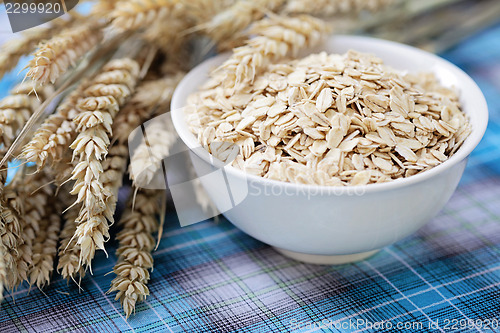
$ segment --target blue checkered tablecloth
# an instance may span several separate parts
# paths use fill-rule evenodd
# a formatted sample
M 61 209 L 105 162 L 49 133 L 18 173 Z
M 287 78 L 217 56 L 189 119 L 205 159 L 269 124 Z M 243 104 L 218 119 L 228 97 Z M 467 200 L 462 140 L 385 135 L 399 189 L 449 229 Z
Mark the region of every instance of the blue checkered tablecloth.
M 159 248 L 154 254 L 155 268 L 151 275 L 150 296 L 137 306 L 137 313 L 127 321 L 113 295 L 106 294 L 113 276 L 105 274 L 111 271 L 116 257 L 98 254 L 93 273 L 83 278 L 81 291 L 74 285 L 58 278 L 43 292 L 23 286 L 5 298 L 0 311 L 0 332 L 200 332 L 316 332 L 366 332 L 389 331 L 424 332 L 500 332 L 500 24 L 471 38 L 442 55 L 469 73 L 481 87 L 490 106 L 491 121 L 484 139 L 472 156 L 462 183 L 443 211 L 430 223 L 411 236 L 385 249 L 367 261 L 341 266 L 323 266 L 309 265 L 288 259 L 238 230 L 223 219 L 219 223 L 205 222 L 180 229 L 173 210 L 167 217 L 168 225 Z M 8 77 L 0 88 L 0 93 L 5 94 Z

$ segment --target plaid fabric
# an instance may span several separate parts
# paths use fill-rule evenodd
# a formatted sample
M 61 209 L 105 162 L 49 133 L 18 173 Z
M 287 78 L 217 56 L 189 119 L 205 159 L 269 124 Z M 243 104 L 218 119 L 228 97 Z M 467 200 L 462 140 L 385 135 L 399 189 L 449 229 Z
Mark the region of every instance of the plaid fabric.
M 475 332 L 500 331 L 500 166 L 500 80 L 500 25 L 470 39 L 443 55 L 463 68 L 477 80 L 486 95 L 490 106 L 491 122 L 484 140 L 473 154 L 463 182 L 446 207 L 433 221 L 411 236 L 385 249 L 367 261 L 341 266 L 320 266 L 303 264 L 283 257 L 271 248 L 240 232 L 223 219 L 219 223 L 207 222 L 180 229 L 173 211 L 167 217 L 168 225 L 159 249 L 154 254 L 155 268 L 151 275 L 150 298 L 137 306 L 137 313 L 126 322 L 118 301 L 106 294 L 113 276 L 105 274 L 111 271 L 115 261 L 112 243 L 109 247 L 110 258 L 99 252 L 92 274 L 83 279 L 80 293 L 73 282 L 57 279 L 43 292 L 23 286 L 4 299 L 0 313 L 0 332 L 208 332 L 279 332 L 286 331 L 369 332 L 382 331 L 433 332 Z

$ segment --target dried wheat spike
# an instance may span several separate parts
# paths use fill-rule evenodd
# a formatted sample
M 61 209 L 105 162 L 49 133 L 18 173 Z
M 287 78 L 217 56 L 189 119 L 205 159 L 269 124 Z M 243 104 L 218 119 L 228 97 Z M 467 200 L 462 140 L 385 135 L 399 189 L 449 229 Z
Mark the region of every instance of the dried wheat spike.
M 171 122 L 169 118 L 165 118 L 151 121 L 145 128 L 147 139 L 143 141 L 133 152 L 131 159 L 129 171 L 130 177 L 136 187 L 145 187 L 150 184 L 153 179 L 162 166 L 162 160 L 168 157 L 171 148 L 175 143 L 177 138 Z
M 49 37 L 51 33 L 51 29 L 48 27 L 35 27 L 37 28 L 30 29 L 23 33 L 20 38 L 15 38 L 2 45 L 2 51 L 0 54 L 0 79 L 8 72 L 15 68 L 21 57 L 28 54 L 33 51 L 37 44 L 41 41 Z
M 110 196 L 106 198 L 106 208 L 103 214 L 111 223 L 115 222 L 113 216 L 115 212 L 118 199 L 118 191 L 122 185 L 122 181 L 126 170 L 128 159 L 128 148 L 126 144 L 118 144 L 120 143 L 114 145 L 110 148 L 108 157 L 103 163 L 103 169 L 104 171 L 102 175 L 101 180 L 106 191 Z
M 85 274 L 85 269 L 80 264 L 81 245 L 77 244 L 78 239 L 74 237 L 76 230 L 78 224 L 74 222 L 79 217 L 80 206 L 75 206 L 70 209 L 63 215 L 64 225 L 59 237 L 60 237 L 60 244 L 58 252 L 58 262 L 57 269 L 63 278 L 67 279 L 71 279 L 76 282 L 77 277 L 83 278 Z
M 92 6 L 91 15 L 94 17 L 103 17 L 107 15 L 109 13 L 116 9 L 117 5 L 117 3 L 121 0 L 99 0 Z
M 9 187 L 4 188 L 3 202 L 0 206 L 0 219 L 3 223 L 3 227 L 1 231 L 1 241 L 6 250 L 5 259 L 7 270 L 11 274 L 8 274 L 6 284 L 10 290 L 21 281 L 25 280 L 27 277 L 28 266 L 26 263 L 30 261 L 31 252 L 29 247 L 23 247 L 24 241 L 22 237 L 23 233 L 22 226 L 19 220 L 19 216 L 22 211 L 23 202 L 17 192 Z
M 193 26 L 193 23 L 185 17 L 173 18 L 166 20 L 155 21 L 153 24 L 146 29 L 143 35 L 144 39 L 151 45 L 155 46 L 165 54 L 170 59 L 181 56 L 184 63 L 188 57 L 185 57 L 185 49 L 187 49 L 186 44 L 189 44 L 189 39 L 191 36 L 183 33 Z
M 22 148 L 21 158 L 29 162 L 33 162 L 37 164 L 39 170 L 43 168 L 49 159 L 54 163 L 59 163 L 67 151 L 70 143 L 76 138 L 76 125 L 73 121 L 77 114 L 76 103 L 83 93 L 88 87 L 89 83 L 85 80 L 72 92 L 63 100 L 54 113 L 48 117 L 35 133 L 30 141 Z
M 137 194 L 135 202 L 135 210 L 132 209 L 133 203 L 129 201 L 127 209 L 118 223 L 123 228 L 116 237 L 119 241 L 119 246 L 117 250 L 118 259 L 113 271 L 117 276 L 112 280 L 109 292 L 117 291 L 116 300 L 120 299 L 123 308 L 127 318 L 134 312 L 136 303 L 145 299 L 149 292 L 147 285 L 150 278 L 148 270 L 153 268 L 153 258 L 151 253 L 155 246 L 155 241 L 152 235 L 158 230 L 158 216 L 160 212 L 159 200 L 162 195 L 162 191 L 141 190 Z
M 288 0 L 282 12 L 289 14 L 310 14 L 324 17 L 358 12 L 364 10 L 368 10 L 374 12 L 385 8 L 395 2 L 395 0 L 367 0 L 363 1 L 355 0 Z
M 71 278 L 76 281 L 77 276 L 83 277 L 85 272 L 84 268 L 80 264 L 81 248 L 80 244 L 77 244 L 78 238 L 74 237 L 78 224 L 74 222 L 79 220 L 81 208 L 78 205 L 68 210 L 64 217 L 66 222 L 61 233 L 61 245 L 59 249 L 59 260 L 58 269 L 63 277 L 67 279 Z M 111 194 L 106 199 L 105 209 L 101 214 L 113 223 L 113 215 L 115 211 L 118 198 L 118 191 L 122 184 L 122 181 L 126 168 L 128 156 L 128 149 L 125 141 L 125 143 L 112 146 L 106 159 L 103 163 L 103 172 L 100 179 L 106 192 Z
M 209 21 L 222 11 L 235 4 L 235 0 L 221 0 L 217 1 L 205 0 L 181 0 L 182 5 L 185 7 L 185 16 L 190 18 L 196 22 L 200 24 Z
M 237 89 L 240 85 L 252 82 L 257 74 L 272 61 L 276 61 L 291 54 L 295 55 L 302 49 L 313 46 L 319 42 L 330 30 L 329 26 L 322 20 L 305 15 L 294 17 L 293 18 L 274 15 L 270 15 L 269 17 L 255 23 L 250 29 L 250 33 L 257 36 L 247 41 L 245 46 L 234 49 L 233 55 L 216 70 L 213 74 L 217 76 L 216 81 L 223 82 L 225 86 Z
M 178 0 L 127 0 L 119 2 L 121 3 L 111 12 L 110 17 L 112 21 L 111 28 L 117 31 L 137 30 L 149 26 L 155 22 L 164 20 L 170 16 L 175 9 L 179 2 Z
M 89 266 L 97 248 L 104 250 L 105 239 L 109 238 L 108 231 L 109 227 L 106 218 L 106 201 L 112 194 L 105 187 L 100 176 L 104 173 L 102 162 L 106 157 L 112 133 L 113 120 L 122 105 L 133 93 L 139 73 L 139 65 L 134 60 L 125 58 L 113 60 L 103 67 L 103 72 L 92 80 L 92 85 L 86 89 L 84 96 L 77 104 L 77 108 L 80 112 L 74 120 L 77 125 L 78 136 L 70 146 L 73 150 L 73 160 L 77 163 L 73 170 L 71 179 L 75 181 L 71 194 L 77 196 L 75 204 L 83 204 L 82 209 L 77 220 L 79 224 L 75 234 L 81 247 L 81 263 Z M 108 89 L 112 84 L 114 88 Z M 120 89 L 115 89 L 118 85 Z
M 20 37 L 8 41 L 2 45 L 2 51 L 0 54 L 0 79 L 8 72 L 12 70 L 18 63 L 22 56 L 26 55 L 34 51 L 38 43 L 50 37 L 55 32 L 73 23 L 76 20 L 56 19 L 48 26 L 41 26 L 29 29 L 23 32 Z
M 184 76 L 185 72 L 176 72 L 178 73 L 160 79 L 145 81 L 138 86 L 136 93 L 129 102 L 117 116 L 113 126 L 114 139 L 123 144 L 127 142 L 129 136 L 133 130 L 149 118 L 156 109 L 165 112 L 168 108 L 174 91 L 177 85 Z
M 13 184 L 19 192 L 18 198 L 23 200 L 23 210 L 19 212 L 19 218 L 22 230 L 22 237 L 24 242 L 19 251 L 18 264 L 19 267 L 28 267 L 32 265 L 33 261 L 33 246 L 36 238 L 42 230 L 40 226 L 40 222 L 46 215 L 47 205 L 50 199 L 53 195 L 53 188 L 50 184 L 53 178 L 44 172 L 29 176 Z M 23 281 L 18 279 L 15 283 L 16 286 Z
M 53 87 L 50 85 L 42 88 L 38 85 L 32 82 L 25 82 L 18 85 L 11 90 L 11 94 L 0 101 L 0 143 L 2 143 L 6 146 L 9 146 L 37 108 L 41 105 L 46 98 L 50 97 L 53 93 Z M 38 97 L 33 93 L 36 88 Z
M 62 206 L 57 202 L 50 203 L 46 213 L 42 218 L 40 222 L 40 230 L 37 234 L 37 236 L 33 243 L 33 248 L 32 265 L 29 271 L 29 285 L 35 285 L 40 289 L 49 284 L 54 267 L 54 261 L 57 254 L 57 244 L 59 236 L 59 232 L 61 227 L 61 220 L 60 213 Z
M 202 25 L 202 27 L 210 37 L 217 42 L 221 42 L 228 39 L 232 39 L 239 34 L 253 22 L 261 18 L 265 15 L 265 11 L 273 11 L 278 9 L 284 2 L 284 0 L 243 0 L 238 1 L 228 8 L 214 16 L 210 21 Z
M 49 82 L 53 83 L 71 67 L 75 65 L 79 59 L 96 46 L 101 39 L 101 30 L 96 22 L 86 24 L 77 26 L 66 30 L 40 45 L 39 49 L 35 52 L 33 58 L 28 65 L 29 70 L 26 76 L 32 78 L 32 80 L 43 85 Z
M 6 285 L 7 281 L 7 267 L 5 259 L 6 254 L 6 250 L 2 243 L 1 245 L 0 243 L 0 303 L 2 302 L 3 298 L 4 286 Z M 3 224 L 1 228 L 3 229 Z M 1 221 L 0 224 L 2 224 Z

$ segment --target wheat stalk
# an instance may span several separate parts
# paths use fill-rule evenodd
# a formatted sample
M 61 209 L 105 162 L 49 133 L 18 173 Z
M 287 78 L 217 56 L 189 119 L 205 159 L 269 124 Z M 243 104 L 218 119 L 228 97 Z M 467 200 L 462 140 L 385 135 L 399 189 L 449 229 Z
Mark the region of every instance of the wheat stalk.
M 72 173 L 71 179 L 75 181 L 71 194 L 78 195 L 74 205 L 82 203 L 83 207 L 77 220 L 79 224 L 75 234 L 81 247 L 81 262 L 89 266 L 97 248 L 104 250 L 104 240 L 109 237 L 108 231 L 109 227 L 105 215 L 107 198 L 112 195 L 104 186 L 100 177 L 104 171 L 101 161 L 107 156 L 112 130 L 113 119 L 116 115 L 120 107 L 132 93 L 139 75 L 139 65 L 132 59 L 118 59 L 110 62 L 103 68 L 103 73 L 97 76 L 92 82 L 93 84 L 86 91 L 85 97 L 78 102 L 77 107 L 81 111 L 74 120 L 77 124 L 78 136 L 70 146 L 73 150 L 73 158 L 77 163 Z M 107 89 L 101 84 L 120 85 L 121 89 Z M 111 92 L 116 95 L 106 95 Z
M 236 89 L 241 85 L 252 82 L 259 71 L 271 62 L 285 57 L 288 55 L 296 55 L 300 50 L 317 44 L 329 31 L 329 26 L 321 20 L 310 16 L 304 15 L 292 18 L 274 15 L 270 15 L 269 17 L 255 23 L 250 29 L 250 33 L 257 36 L 247 41 L 245 46 L 234 49 L 233 55 L 218 68 L 212 75 L 216 77 L 216 81 L 222 83 L 227 87 Z
M 145 299 L 149 292 L 147 285 L 150 278 L 148 270 L 153 268 L 153 259 L 151 253 L 155 246 L 155 241 L 152 234 L 158 230 L 158 215 L 160 211 L 160 206 L 158 202 L 162 195 L 162 191 L 154 191 L 142 190 L 137 193 L 134 206 L 132 199 L 118 224 L 123 228 L 118 234 L 119 246 L 117 250 L 118 259 L 113 271 L 117 275 L 112 281 L 108 293 L 117 291 L 116 300 L 120 299 L 123 308 L 127 318 L 134 312 L 136 303 Z
M 53 94 L 53 89 L 50 85 L 42 88 L 38 85 L 31 82 L 25 82 L 18 85 L 11 90 L 11 94 L 0 101 L 0 144 L 4 144 L 4 146 L 9 146 L 37 108 L 44 100 Z M 33 93 L 36 89 L 38 97 Z
M 112 21 L 111 26 L 112 29 L 120 32 L 130 30 L 136 30 L 144 28 L 156 22 L 167 19 L 172 13 L 179 1 L 177 0 L 124 0 L 111 12 L 110 17 Z
M 48 159 L 55 163 L 59 162 L 63 157 L 69 145 L 74 139 L 76 135 L 76 125 L 73 121 L 77 114 L 76 104 L 89 84 L 85 79 L 74 91 L 69 94 L 57 108 L 54 114 L 50 115 L 38 129 L 34 134 L 32 139 L 24 146 L 20 157 L 28 162 L 33 162 L 37 164 L 39 170 L 44 167 Z
M 70 28 L 55 36 L 46 42 L 40 45 L 39 49 L 34 53 L 33 58 L 26 67 L 29 68 L 26 76 L 41 84 L 45 84 L 48 82 L 55 83 L 57 79 L 71 67 L 75 65 L 79 59 L 96 46 L 101 39 L 102 34 L 99 25 L 95 22 L 91 22 L 83 25 Z

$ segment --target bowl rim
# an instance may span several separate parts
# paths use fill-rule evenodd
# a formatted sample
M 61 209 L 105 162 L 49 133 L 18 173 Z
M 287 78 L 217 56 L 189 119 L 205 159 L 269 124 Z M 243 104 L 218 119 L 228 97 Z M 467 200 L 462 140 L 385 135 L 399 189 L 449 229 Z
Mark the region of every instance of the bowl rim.
M 466 112 L 469 117 L 474 113 L 478 120 L 472 129 L 471 133 L 454 155 L 442 163 L 428 170 L 406 178 L 400 178 L 383 183 L 346 186 L 335 186 L 293 183 L 261 177 L 247 173 L 230 165 L 225 166 L 204 149 L 194 149 L 201 147 L 193 133 L 189 130 L 183 110 L 186 101 L 182 97 L 182 90 L 191 88 L 194 82 L 199 81 L 199 75 L 207 76 L 209 68 L 220 63 L 221 59 L 228 57 L 228 53 L 219 54 L 204 61 L 191 70 L 181 81 L 174 92 L 171 104 L 171 115 L 174 127 L 177 133 L 186 146 L 199 157 L 210 164 L 220 168 L 224 167 L 225 172 L 234 177 L 243 178 L 249 181 L 297 189 L 307 191 L 320 189 L 322 194 L 333 191 L 337 194 L 343 191 L 356 190 L 364 193 L 384 191 L 411 185 L 427 180 L 451 168 L 467 158 L 480 142 L 486 130 L 488 122 L 488 108 L 484 95 L 473 79 L 460 68 L 448 61 L 432 53 L 408 45 L 382 39 L 362 36 L 344 35 L 333 35 L 328 38 L 340 41 L 347 40 L 368 44 L 378 44 L 378 47 L 387 47 L 403 52 L 413 53 L 417 56 L 425 57 L 450 70 L 462 81 L 468 86 L 477 99 L 474 103 L 473 112 Z

